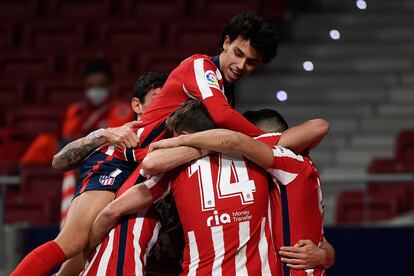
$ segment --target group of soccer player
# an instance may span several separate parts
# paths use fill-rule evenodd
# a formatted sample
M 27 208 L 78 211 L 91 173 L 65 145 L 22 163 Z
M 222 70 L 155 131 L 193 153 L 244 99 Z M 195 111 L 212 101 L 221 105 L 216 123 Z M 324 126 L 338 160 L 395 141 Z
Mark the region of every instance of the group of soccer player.
M 225 28 L 222 37 L 222 51 L 218 56 L 194 55 L 181 62 L 167 77 L 163 73 L 149 72 L 141 76 L 136 83 L 131 103 L 140 120 L 117 128 L 97 130 L 85 137 L 70 143 L 55 156 L 53 166 L 62 169 L 70 169 L 79 165 L 81 183 L 72 202 L 63 228 L 55 240 L 43 244 L 27 255 L 11 275 L 46 275 L 62 264 L 58 275 L 109 275 L 146 275 L 146 260 L 154 246 L 165 221 L 181 223 L 185 243 L 181 265 L 183 275 L 324 275 L 324 270 L 334 263 L 334 251 L 323 235 L 323 203 L 318 171 L 309 157 L 309 151 L 317 145 L 329 131 L 329 124 L 321 119 L 314 119 L 289 129 L 280 113 L 269 109 L 246 112 L 244 117 L 233 109 L 235 83 L 275 57 L 277 46 L 275 27 L 252 12 L 233 17 Z M 157 207 L 167 196 L 173 198 L 179 218 L 161 213 Z

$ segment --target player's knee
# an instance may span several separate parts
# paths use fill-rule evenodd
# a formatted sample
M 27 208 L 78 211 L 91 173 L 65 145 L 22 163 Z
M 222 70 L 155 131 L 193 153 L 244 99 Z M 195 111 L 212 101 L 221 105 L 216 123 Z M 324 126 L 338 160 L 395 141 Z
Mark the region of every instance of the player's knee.
M 70 258 L 82 252 L 86 246 L 87 244 L 89 231 L 82 231 L 69 233 L 68 231 L 62 231 L 55 240 L 55 241 L 61 248 L 67 258 Z

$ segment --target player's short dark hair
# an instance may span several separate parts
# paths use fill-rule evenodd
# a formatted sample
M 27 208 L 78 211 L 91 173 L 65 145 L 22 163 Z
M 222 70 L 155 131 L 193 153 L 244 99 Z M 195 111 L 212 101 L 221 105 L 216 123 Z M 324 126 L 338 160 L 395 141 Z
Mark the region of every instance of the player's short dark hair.
M 87 77 L 93 74 L 101 73 L 106 75 L 107 76 L 109 81 L 112 81 L 113 79 L 113 71 L 111 65 L 103 61 L 97 60 L 92 62 L 87 65 L 86 66 L 83 72 L 84 77 Z
M 181 133 L 182 131 L 186 131 L 192 133 L 198 132 L 210 129 L 216 128 L 216 126 L 212 120 L 206 108 L 200 101 L 194 100 L 189 100 L 184 103 L 167 119 L 166 124 L 166 128 L 171 132 Z
M 161 72 L 146 72 L 140 76 L 136 82 L 134 87 L 133 90 L 133 97 L 134 97 L 138 98 L 141 102 L 142 103 L 144 102 L 144 98 L 146 95 L 150 90 L 163 87 L 167 79 L 167 75 L 165 73 Z
M 278 38 L 276 28 L 272 23 L 266 21 L 255 13 L 253 11 L 234 16 L 222 32 L 221 45 L 223 45 L 226 36 L 229 36 L 231 43 L 240 36 L 244 39 L 249 40 L 251 45 L 262 57 L 264 64 L 269 62 L 277 55 Z
M 287 123 L 281 114 L 274 110 L 268 109 L 261 109 L 263 110 L 251 111 L 246 111 L 243 115 L 244 117 L 252 123 L 257 126 L 265 126 L 269 129 L 271 129 L 271 132 L 281 132 L 289 128 Z

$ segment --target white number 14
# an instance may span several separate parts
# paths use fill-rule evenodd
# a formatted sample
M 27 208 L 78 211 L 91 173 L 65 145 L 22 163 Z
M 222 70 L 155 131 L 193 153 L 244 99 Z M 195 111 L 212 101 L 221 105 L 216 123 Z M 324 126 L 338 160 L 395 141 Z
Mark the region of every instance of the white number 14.
M 226 198 L 239 196 L 242 204 L 250 204 L 254 202 L 253 193 L 256 189 L 254 181 L 249 179 L 247 168 L 245 163 L 242 157 L 236 158 L 220 154 L 219 157 L 219 168 L 216 186 L 218 198 Z M 215 201 L 214 186 L 210 162 L 211 161 L 209 156 L 205 156 L 192 164 L 189 169 L 189 176 L 191 176 L 198 171 L 198 180 L 202 202 L 202 211 L 214 209 L 216 205 Z M 231 184 L 231 178 L 233 174 L 235 182 Z

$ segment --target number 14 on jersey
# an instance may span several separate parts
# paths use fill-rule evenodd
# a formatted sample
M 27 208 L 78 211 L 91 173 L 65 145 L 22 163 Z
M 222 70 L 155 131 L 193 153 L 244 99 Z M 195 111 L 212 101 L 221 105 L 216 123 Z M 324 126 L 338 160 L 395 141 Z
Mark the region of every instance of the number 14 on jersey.
M 194 162 L 189 169 L 189 176 L 191 176 L 197 172 L 200 192 L 200 197 L 202 200 L 202 210 L 205 211 L 214 209 L 216 207 L 215 190 L 217 191 L 217 197 L 219 198 L 240 197 L 242 205 L 254 203 L 254 198 L 253 194 L 256 189 L 254 181 L 249 179 L 247 167 L 245 162 L 242 157 L 236 158 L 220 154 L 217 181 L 214 189 L 213 177 L 212 173 L 210 156 L 206 156 Z M 231 183 L 232 175 L 235 182 Z

